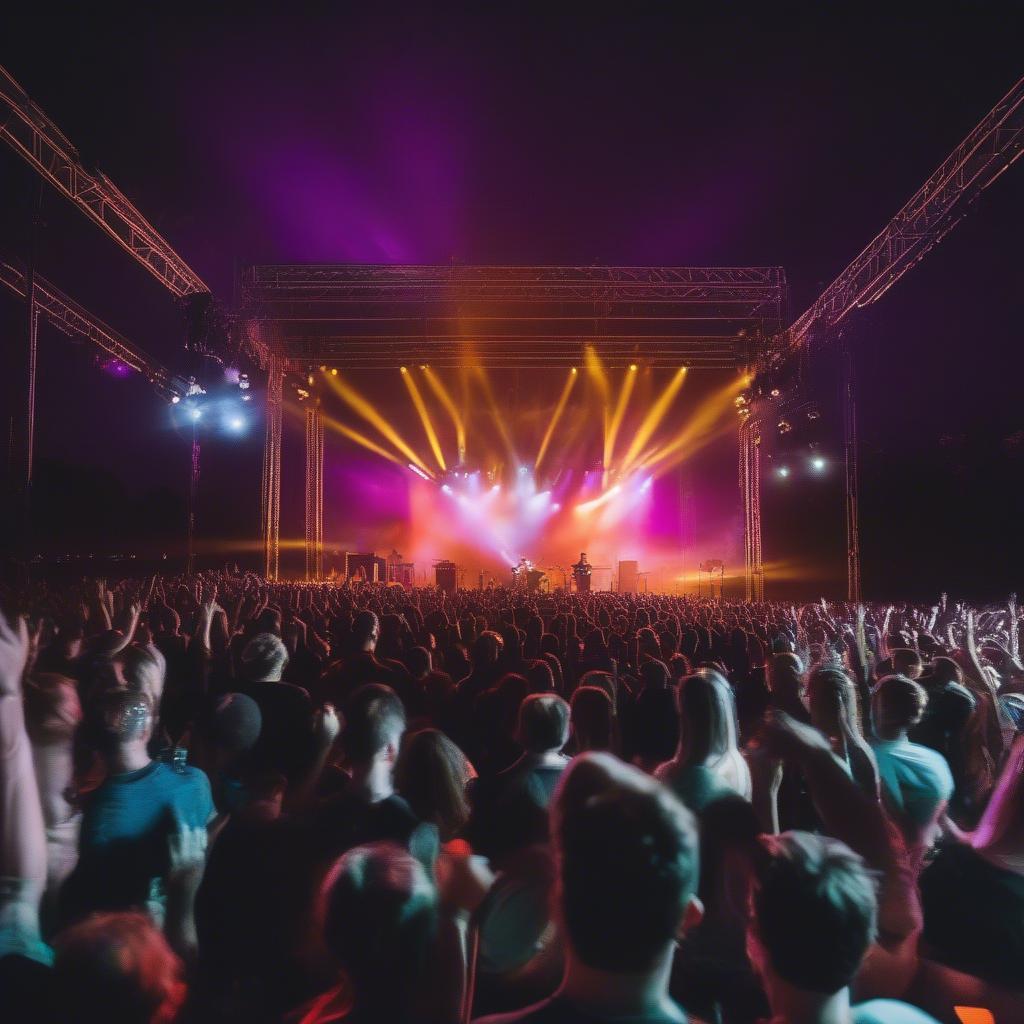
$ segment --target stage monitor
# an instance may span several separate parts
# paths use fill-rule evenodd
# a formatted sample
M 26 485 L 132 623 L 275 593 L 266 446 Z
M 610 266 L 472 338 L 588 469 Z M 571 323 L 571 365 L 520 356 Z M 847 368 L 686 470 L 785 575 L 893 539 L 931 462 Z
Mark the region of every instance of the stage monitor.
M 437 588 L 442 591 L 449 594 L 454 594 L 457 588 L 458 571 L 455 563 L 450 561 L 442 561 L 435 564 L 435 579 Z
M 638 561 L 634 560 L 628 560 L 624 561 L 620 560 L 618 564 L 618 591 L 621 593 L 637 593 L 639 576 L 638 571 Z

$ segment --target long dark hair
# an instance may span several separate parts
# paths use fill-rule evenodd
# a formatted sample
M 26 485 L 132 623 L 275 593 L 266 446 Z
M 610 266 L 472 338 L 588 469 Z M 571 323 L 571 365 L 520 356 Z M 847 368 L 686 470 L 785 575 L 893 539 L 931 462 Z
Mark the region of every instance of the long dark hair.
M 448 841 L 459 834 L 468 820 L 470 811 L 466 795 L 466 784 L 474 774 L 472 766 L 459 747 L 442 732 L 433 728 L 426 728 L 406 735 L 401 749 L 395 771 L 395 785 L 399 794 L 407 800 L 413 811 L 420 819 L 437 825 L 442 841 Z

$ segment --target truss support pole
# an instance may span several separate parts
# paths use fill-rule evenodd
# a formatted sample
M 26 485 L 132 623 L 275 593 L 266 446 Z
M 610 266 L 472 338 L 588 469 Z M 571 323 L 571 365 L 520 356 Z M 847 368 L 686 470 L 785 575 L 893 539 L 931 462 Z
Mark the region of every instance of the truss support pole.
M 272 356 L 269 363 L 266 400 L 266 427 L 262 484 L 262 513 L 261 522 L 264 556 L 264 576 L 269 580 L 278 580 L 280 565 L 280 540 L 281 456 L 283 388 L 284 366 L 280 359 Z
M 862 601 L 859 521 L 858 472 L 858 442 L 854 364 L 852 350 L 846 345 L 843 352 L 842 406 L 844 442 L 845 511 L 847 544 L 847 599 L 851 602 Z
M 323 482 L 324 426 L 319 406 L 308 406 L 305 410 L 306 472 L 305 564 L 306 580 L 319 581 L 323 576 Z
M 740 486 L 744 509 L 745 591 L 746 600 L 759 602 L 764 600 L 764 575 L 761 546 L 760 459 L 760 425 L 752 415 L 741 424 L 739 432 L 740 460 Z

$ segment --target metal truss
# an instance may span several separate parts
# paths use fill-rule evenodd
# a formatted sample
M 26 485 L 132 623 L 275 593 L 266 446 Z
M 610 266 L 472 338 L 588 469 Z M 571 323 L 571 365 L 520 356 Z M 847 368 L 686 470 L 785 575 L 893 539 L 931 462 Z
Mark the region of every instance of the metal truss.
M 781 331 L 786 309 L 786 280 L 781 268 L 519 267 L 460 266 L 286 265 L 247 267 L 242 278 L 241 342 L 257 355 L 273 352 L 295 369 L 322 362 L 341 367 L 374 369 L 425 361 L 437 366 L 459 366 L 469 355 L 488 368 L 560 367 L 580 363 L 586 345 L 594 345 L 609 364 L 626 363 L 641 358 L 657 366 L 732 367 L 750 362 L 756 339 Z
M 760 484 L 761 480 L 761 429 L 759 415 L 751 415 L 742 422 L 739 429 L 739 481 L 744 513 L 745 600 L 759 602 L 764 600 L 764 572 L 762 554 L 761 504 Z
M 305 558 L 306 580 L 317 581 L 323 579 L 323 557 L 324 553 L 323 530 L 323 509 L 324 425 L 320 407 L 307 405 L 305 412 L 306 466 L 306 487 Z
M 0 137 L 46 180 L 69 199 L 99 227 L 167 288 L 179 297 L 210 292 L 208 287 L 114 184 L 102 172 L 86 170 L 77 150 L 50 119 L 36 105 L 6 70 L 0 67 Z
M 878 301 L 906 272 L 918 263 L 965 216 L 971 203 L 1024 153 L 1024 81 L 1022 77 L 949 156 L 868 246 L 854 259 L 783 336 L 779 356 L 807 344 L 812 336 L 827 335 L 853 311 Z
M 178 393 L 169 371 L 137 346 L 88 311 L 45 279 L 36 274 L 34 278 L 34 307 L 55 327 L 70 337 L 82 338 L 146 377 L 165 398 Z M 0 262 L 0 283 L 19 298 L 26 299 L 28 287 L 25 274 L 11 264 Z
M 266 425 L 261 496 L 261 526 L 264 554 L 264 577 L 274 581 L 279 577 L 280 561 L 280 506 L 281 484 L 281 454 L 284 370 L 280 360 L 271 359 L 268 368 L 266 403 Z

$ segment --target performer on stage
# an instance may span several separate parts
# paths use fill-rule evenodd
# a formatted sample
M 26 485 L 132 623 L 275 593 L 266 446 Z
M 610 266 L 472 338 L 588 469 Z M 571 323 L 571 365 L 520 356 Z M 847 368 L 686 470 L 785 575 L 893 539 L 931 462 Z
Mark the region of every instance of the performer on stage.
M 588 561 L 587 556 L 585 552 L 581 552 L 580 560 L 571 566 L 573 579 L 578 593 L 586 593 L 590 592 L 591 586 L 591 577 L 592 567 Z
M 513 587 L 518 588 L 526 588 L 528 583 L 528 574 L 532 568 L 532 564 L 524 555 L 518 564 L 512 567 Z

